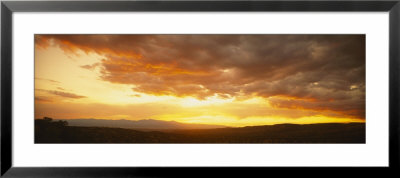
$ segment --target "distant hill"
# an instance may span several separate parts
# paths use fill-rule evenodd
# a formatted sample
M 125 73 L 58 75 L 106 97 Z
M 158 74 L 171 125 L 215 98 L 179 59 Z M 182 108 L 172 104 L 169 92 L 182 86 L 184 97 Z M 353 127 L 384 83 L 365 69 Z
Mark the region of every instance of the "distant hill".
M 50 121 L 41 119 L 35 121 L 35 143 L 365 143 L 366 138 L 365 129 L 365 123 L 331 124 L 307 124 L 303 125 L 291 124 L 282 124 L 267 126 L 256 126 L 236 128 L 197 129 L 187 129 L 148 131 L 133 129 L 126 129 L 122 128 L 70 126 L 62 121 Z
M 182 123 L 174 121 L 165 121 L 152 119 L 138 120 L 137 121 L 131 120 L 127 120 L 123 119 L 119 120 L 94 119 L 71 119 L 63 120 L 67 121 L 69 126 L 74 126 L 97 127 L 105 127 L 120 128 L 124 128 L 142 130 L 165 130 L 188 129 L 204 129 L 223 128 L 227 126 L 218 125 L 196 124 L 190 124 Z M 56 118 L 55 121 L 59 121 Z

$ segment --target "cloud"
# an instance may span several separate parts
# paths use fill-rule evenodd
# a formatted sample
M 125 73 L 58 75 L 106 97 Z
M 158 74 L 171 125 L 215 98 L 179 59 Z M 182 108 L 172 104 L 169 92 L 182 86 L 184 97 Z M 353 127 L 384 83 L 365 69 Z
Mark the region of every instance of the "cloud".
M 39 80 L 46 81 L 50 82 L 54 84 L 58 84 L 61 82 L 54 80 L 48 79 L 35 77 L 35 80 Z
M 35 102 L 52 102 L 52 100 L 46 97 L 35 97 L 34 100 L 35 98 Z
M 91 65 L 84 65 L 80 67 L 82 68 L 90 70 L 93 70 L 101 64 L 99 63 L 95 63 Z
M 44 48 L 51 45 L 59 47 L 68 53 L 75 53 L 80 50 L 89 53 L 96 53 L 105 57 L 99 64 L 81 66 L 88 69 L 99 68 L 102 80 L 114 83 L 131 85 L 133 91 L 155 95 L 193 96 L 202 99 L 212 96 L 218 96 L 222 98 L 243 98 L 257 96 L 268 98 L 272 106 L 279 108 L 300 108 L 312 110 L 328 110 L 352 117 L 365 118 L 365 35 L 35 35 L 37 48 Z
M 36 89 L 36 90 L 45 92 L 55 95 L 67 98 L 75 99 L 88 98 L 85 96 L 83 96 L 72 93 L 59 91 L 55 90 L 48 90 L 40 89 Z
M 60 96 L 69 98 L 78 99 L 82 98 L 86 98 L 86 96 L 77 95 L 72 93 L 57 91 L 47 91 L 50 93 Z

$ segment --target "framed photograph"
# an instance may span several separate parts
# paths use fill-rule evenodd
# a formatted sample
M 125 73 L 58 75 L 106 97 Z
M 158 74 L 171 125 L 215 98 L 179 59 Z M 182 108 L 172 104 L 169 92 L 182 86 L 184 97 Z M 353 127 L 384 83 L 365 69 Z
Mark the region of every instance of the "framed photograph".
M 210 171 L 222 173 L 246 173 L 250 168 L 253 173 L 281 172 L 283 168 L 305 173 L 311 169 L 331 169 L 395 171 L 399 166 L 399 75 L 400 1 L 1 1 L 1 176 L 12 177 L 116 177 L 177 175 L 185 172 L 208 175 Z M 341 172 L 329 170 L 335 175 Z

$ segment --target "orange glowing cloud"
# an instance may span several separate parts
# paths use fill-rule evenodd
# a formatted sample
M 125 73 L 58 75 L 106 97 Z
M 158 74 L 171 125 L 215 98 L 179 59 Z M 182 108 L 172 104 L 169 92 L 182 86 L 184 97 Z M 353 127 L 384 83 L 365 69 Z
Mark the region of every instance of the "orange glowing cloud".
M 269 102 L 271 107 L 284 109 L 289 108 L 301 109 L 319 112 L 328 110 L 327 115 L 335 115 L 365 119 L 365 35 L 35 35 L 35 44 L 37 48 L 45 48 L 49 46 L 57 46 L 67 53 L 76 53 L 80 51 L 87 53 L 94 53 L 105 57 L 101 62 L 80 66 L 90 70 L 98 70 L 100 79 L 111 83 L 127 85 L 135 92 L 151 95 L 165 95 L 181 97 L 190 96 L 202 100 L 212 97 L 240 100 L 240 98 L 262 97 Z

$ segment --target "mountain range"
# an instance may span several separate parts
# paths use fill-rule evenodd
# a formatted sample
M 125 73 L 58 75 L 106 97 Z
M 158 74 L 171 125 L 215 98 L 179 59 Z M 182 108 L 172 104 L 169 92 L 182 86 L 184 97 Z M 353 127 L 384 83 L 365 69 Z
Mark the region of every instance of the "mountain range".
M 174 121 L 167 121 L 151 119 L 137 120 L 129 120 L 123 119 L 117 120 L 95 119 L 54 119 L 54 121 L 62 120 L 67 121 L 69 126 L 73 126 L 96 127 L 103 127 L 126 128 L 130 129 L 149 130 L 165 130 L 188 129 L 205 129 L 224 128 L 228 126 L 219 125 L 197 124 L 192 124 L 182 123 Z

